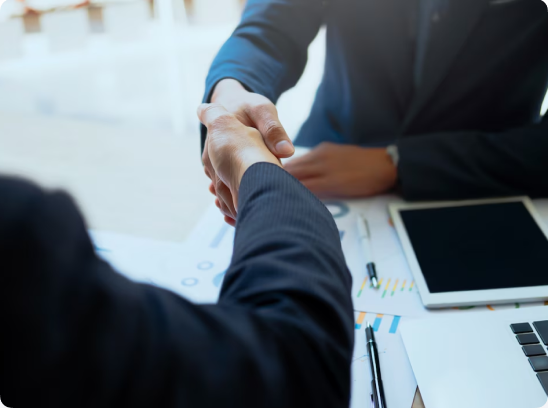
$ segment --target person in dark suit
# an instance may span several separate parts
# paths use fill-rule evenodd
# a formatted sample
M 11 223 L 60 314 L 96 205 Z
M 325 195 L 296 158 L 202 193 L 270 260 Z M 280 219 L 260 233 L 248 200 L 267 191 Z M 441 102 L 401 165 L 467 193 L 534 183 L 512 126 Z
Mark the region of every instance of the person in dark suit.
M 282 93 L 294 86 L 302 74 L 307 61 L 307 48 L 324 24 L 327 42 L 325 72 L 309 117 L 297 135 L 295 144 L 315 148 L 308 154 L 289 163 L 285 168 L 320 197 L 360 197 L 378 194 L 399 187 L 406 199 L 452 199 L 512 195 L 548 196 L 548 118 L 540 116 L 542 103 L 548 87 L 548 15 L 545 4 L 540 0 L 248 0 L 240 24 L 219 52 L 210 69 L 204 100 L 221 103 L 248 125 L 261 131 L 271 151 L 279 157 L 289 157 L 294 149 L 277 117 L 274 105 Z M 233 208 L 223 208 L 227 215 L 234 215 Z M 202 128 L 202 142 L 207 134 Z
M 303 407 L 348 408 L 350 390 L 350 366 L 353 344 L 353 311 L 350 297 L 351 279 L 342 253 L 338 230 L 329 211 L 304 186 L 281 168 L 279 162 L 267 149 L 259 132 L 246 127 L 217 105 L 200 108 L 201 120 L 209 129 L 209 158 L 216 173 L 233 192 L 239 211 L 233 256 L 216 305 L 195 305 L 167 290 L 127 280 L 96 256 L 84 222 L 71 198 L 63 192 L 47 193 L 25 181 L 0 177 L 0 312 L 2 327 L 0 346 L 0 398 L 8 407 L 102 408 L 199 407 L 278 408 Z

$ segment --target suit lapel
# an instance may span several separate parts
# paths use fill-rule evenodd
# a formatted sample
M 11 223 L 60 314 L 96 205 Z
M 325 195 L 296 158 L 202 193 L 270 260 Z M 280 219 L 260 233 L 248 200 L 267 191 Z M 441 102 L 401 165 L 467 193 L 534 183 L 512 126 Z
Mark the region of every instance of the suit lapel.
M 402 126 L 402 134 L 406 132 L 413 120 L 420 112 L 434 95 L 436 90 L 446 76 L 452 64 L 479 20 L 484 10 L 488 5 L 488 0 L 452 0 L 449 6 L 447 14 L 436 23 L 431 23 L 427 48 L 421 76 L 421 84 L 413 99 Z

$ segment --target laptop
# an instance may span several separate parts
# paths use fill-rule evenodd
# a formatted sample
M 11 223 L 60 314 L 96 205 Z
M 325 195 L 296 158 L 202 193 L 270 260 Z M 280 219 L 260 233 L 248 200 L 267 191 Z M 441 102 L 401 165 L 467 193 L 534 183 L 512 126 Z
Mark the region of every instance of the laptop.
M 401 324 L 401 334 L 426 408 L 533 408 L 548 407 L 548 306 L 515 309 L 507 311 L 467 312 L 442 318 L 407 320 Z

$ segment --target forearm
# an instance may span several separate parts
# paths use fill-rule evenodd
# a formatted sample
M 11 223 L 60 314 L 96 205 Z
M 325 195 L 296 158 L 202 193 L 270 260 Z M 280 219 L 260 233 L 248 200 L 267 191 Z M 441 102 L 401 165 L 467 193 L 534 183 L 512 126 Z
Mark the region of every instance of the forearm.
M 236 92 L 242 92 L 241 88 L 264 97 L 274 104 L 282 93 L 296 84 L 303 72 L 307 61 L 307 49 L 319 30 L 323 20 L 323 15 L 326 2 L 315 0 L 248 0 L 240 24 L 218 53 L 211 66 L 206 81 L 206 87 L 203 99 L 204 103 L 217 102 L 221 103 L 233 97 Z M 203 152 L 207 135 L 205 127 L 201 125 L 201 146 Z M 228 87 L 224 86 L 227 79 L 237 84 Z
M 513 195 L 548 196 L 548 178 L 543 175 L 548 174 L 548 120 L 545 119 L 542 123 L 497 134 L 474 132 L 460 132 L 411 137 L 402 139 L 398 142 L 400 161 L 398 167 L 398 173 L 404 198 L 412 200 L 447 199 L 458 199 Z
M 304 70 L 307 58 L 307 49 L 319 30 L 323 20 L 324 7 L 322 1 L 312 0 L 249 0 L 243 13 L 242 20 L 234 32 L 221 49 L 212 64 L 206 83 L 204 102 L 210 102 L 215 85 L 224 78 L 232 78 L 243 84 L 246 89 L 265 96 L 274 103 L 283 92 L 295 85 Z
M 241 205 L 244 214 L 238 229 L 234 261 L 227 275 L 219 306 L 196 306 L 165 290 L 128 281 L 95 256 L 83 222 L 75 207 L 65 195 L 46 196 L 36 189 L 17 200 L 0 187 L 1 196 L 13 198 L 0 205 L 0 249 L 3 254 L 0 293 L 0 309 L 6 334 L 0 347 L 0 394 L 7 406 L 103 407 L 130 406 L 136 408 L 158 406 L 169 408 L 224 405 L 229 400 L 234 407 L 347 407 L 349 393 L 349 368 L 352 349 L 352 309 L 349 295 L 350 279 L 342 255 L 336 228 L 326 209 L 305 190 L 275 165 L 260 164 L 265 170 L 254 174 L 256 183 L 245 181 L 253 176 L 253 167 L 243 180 Z
M 322 301 L 329 302 L 335 308 L 351 306 L 349 295 L 351 280 L 342 251 L 339 233 L 332 216 L 321 202 L 297 180 L 280 167 L 267 163 L 257 163 L 249 168 L 245 174 L 240 187 L 238 224 L 237 224 L 232 265 L 236 269 L 244 267 L 247 262 L 274 261 L 281 271 L 291 270 L 296 279 L 306 277 L 308 283 L 325 282 L 332 293 L 321 297 Z M 239 282 L 232 282 L 229 277 L 221 293 L 221 301 L 236 302 L 238 298 Z M 304 289 L 298 286 L 302 282 L 292 281 L 295 290 Z M 273 278 L 271 284 L 278 285 L 280 280 Z M 305 252 L 309 255 L 299 259 Z
M 349 393 L 349 369 L 353 343 L 353 310 L 350 296 L 351 280 L 341 248 L 339 232 L 331 215 L 324 205 L 295 179 L 277 166 L 259 163 L 250 168 L 242 180 L 240 191 L 240 207 L 232 263 L 226 275 L 219 301 L 220 307 L 231 306 L 245 307 L 266 321 L 275 336 L 279 341 L 278 358 L 281 364 L 289 368 L 283 375 L 290 378 L 287 398 L 281 406 L 292 406 L 293 401 L 299 401 L 306 406 L 329 407 L 346 406 Z M 323 361 L 325 369 L 310 369 L 318 361 Z M 290 362 L 294 353 L 299 353 L 299 363 Z M 316 372 L 313 377 L 308 376 L 310 372 Z

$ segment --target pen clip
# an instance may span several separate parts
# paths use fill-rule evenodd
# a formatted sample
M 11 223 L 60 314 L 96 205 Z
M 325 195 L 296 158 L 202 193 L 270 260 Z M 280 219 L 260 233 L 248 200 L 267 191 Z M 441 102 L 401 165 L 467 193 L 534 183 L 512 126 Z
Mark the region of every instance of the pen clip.
M 375 408 L 375 405 L 373 393 L 371 393 L 370 396 L 371 399 L 370 404 L 370 408 Z

